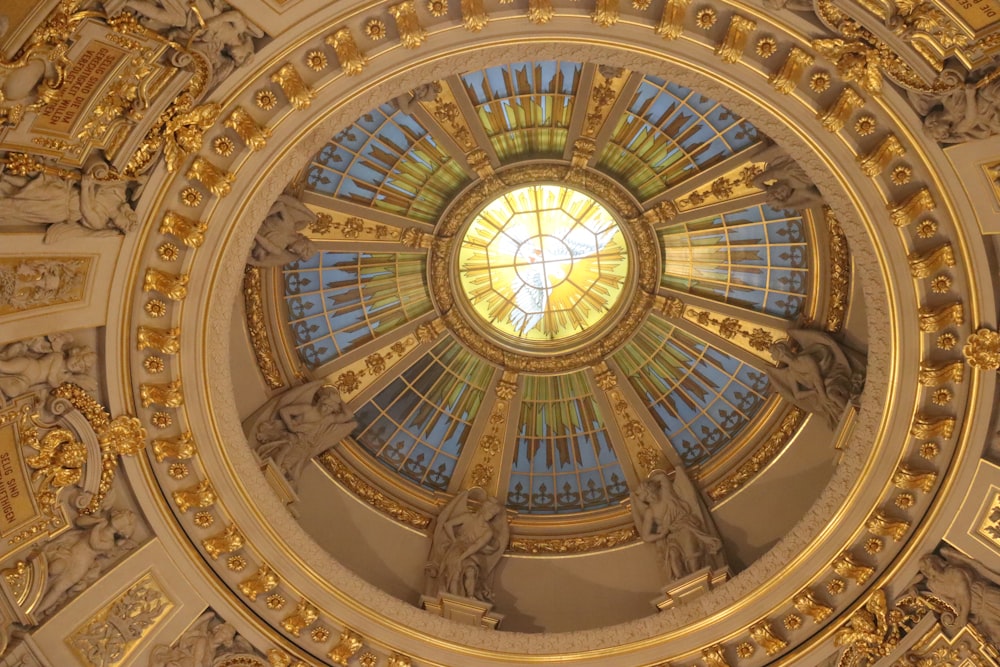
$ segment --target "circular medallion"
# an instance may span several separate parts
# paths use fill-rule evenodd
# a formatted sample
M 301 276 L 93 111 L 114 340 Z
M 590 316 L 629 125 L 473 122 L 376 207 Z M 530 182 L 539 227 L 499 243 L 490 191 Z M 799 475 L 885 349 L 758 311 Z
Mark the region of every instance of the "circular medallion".
M 588 195 L 561 185 L 530 185 L 503 194 L 490 201 L 474 218 L 464 234 L 458 254 L 459 284 L 474 312 L 488 328 L 516 346 L 530 349 L 541 343 L 560 342 L 584 333 L 603 321 L 619 302 L 628 274 L 628 251 L 623 233 L 615 218 L 604 206 Z

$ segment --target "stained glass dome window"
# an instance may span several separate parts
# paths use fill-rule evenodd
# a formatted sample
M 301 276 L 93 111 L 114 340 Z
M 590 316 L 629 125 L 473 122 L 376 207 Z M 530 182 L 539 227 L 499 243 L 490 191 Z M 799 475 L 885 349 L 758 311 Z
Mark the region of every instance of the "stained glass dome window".
M 627 251 L 622 232 L 614 218 L 603 205 L 581 192 L 561 186 L 537 185 L 517 189 L 493 200 L 474 218 L 463 239 L 459 259 L 460 283 L 476 313 L 493 328 L 510 337 L 528 341 L 560 339 L 583 331 L 600 321 L 610 312 L 622 290 L 628 269 Z

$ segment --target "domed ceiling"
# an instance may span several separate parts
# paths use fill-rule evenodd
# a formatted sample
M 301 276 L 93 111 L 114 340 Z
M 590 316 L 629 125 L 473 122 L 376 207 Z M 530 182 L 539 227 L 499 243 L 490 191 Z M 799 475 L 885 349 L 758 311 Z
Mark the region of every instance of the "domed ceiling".
M 351 442 L 408 483 L 432 492 L 482 486 L 498 490 L 508 509 L 524 516 L 587 512 L 620 506 L 634 482 L 656 467 L 717 468 L 766 434 L 752 428 L 762 416 L 787 409 L 768 382 L 769 346 L 799 322 L 821 316 L 830 274 L 814 245 L 829 234 L 820 208 L 772 209 L 759 176 L 780 153 L 752 124 L 709 97 L 666 80 L 621 69 L 567 61 L 538 61 L 491 67 L 427 85 L 361 115 L 314 157 L 303 178 L 306 201 L 321 216 L 308 233 L 321 252 L 281 268 L 282 300 L 271 307 L 287 316 L 288 340 L 312 378 L 328 378 L 349 400 L 358 423 Z M 448 323 L 443 332 L 416 352 L 400 342 L 400 333 L 435 315 Z M 623 378 L 615 406 L 592 367 Z M 377 391 L 362 392 L 354 364 L 363 355 L 367 377 L 378 376 Z M 497 381 L 509 383 L 507 414 L 495 414 Z M 465 153 L 479 155 L 497 168 L 464 168 Z M 476 448 L 490 452 L 487 464 L 476 458 Z M 417 248 L 398 248 L 410 233 Z
M 241 0 L 263 27 L 226 52 L 210 83 L 202 60 L 175 58 L 177 103 L 122 140 L 115 167 L 145 180 L 135 212 L 142 225 L 99 257 L 113 296 L 85 326 L 106 328 L 103 386 L 115 414 L 134 415 L 155 442 L 122 467 L 165 560 L 182 563 L 191 599 L 170 620 L 177 629 L 210 607 L 262 652 L 274 646 L 275 664 L 454 665 L 572 664 L 581 667 L 818 665 L 836 655 L 835 635 L 878 589 L 895 600 L 917 571 L 919 556 L 936 551 L 969 487 L 988 424 L 969 415 L 993 410 L 994 377 L 966 369 L 958 344 L 994 316 L 992 287 L 980 277 L 991 259 L 969 227 L 976 210 L 939 147 L 918 134 L 909 95 L 929 95 L 927 49 L 898 57 L 844 40 L 878 41 L 893 21 L 861 31 L 854 16 L 824 1 L 772 11 L 750 3 L 572 1 L 303 3 Z M 492 516 L 511 537 L 497 561 L 492 612 L 504 616 L 498 632 L 455 622 L 420 607 L 437 529 L 455 501 L 496 496 L 505 510 Z M 716 527 L 722 560 L 696 595 L 667 597 L 663 560 L 635 520 L 636 493 L 667 478 L 691 482 L 690 508 Z M 289 471 L 254 430 L 263 419 L 279 431 L 288 405 L 309 417 L 337 412 L 336 428 Z M 810 336 L 868 370 L 836 381 L 839 398 L 820 402 L 801 393 L 805 370 L 790 367 Z M 273 210 L 298 205 L 309 214 L 285 250 L 298 260 L 261 261 Z M 181 13 L 193 40 L 156 44 L 176 57 L 214 30 L 195 9 Z

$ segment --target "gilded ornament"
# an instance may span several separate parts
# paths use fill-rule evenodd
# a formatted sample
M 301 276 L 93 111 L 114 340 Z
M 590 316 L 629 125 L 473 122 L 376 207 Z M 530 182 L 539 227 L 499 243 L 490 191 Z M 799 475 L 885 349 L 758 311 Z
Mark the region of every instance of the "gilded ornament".
M 938 225 L 936 221 L 932 219 L 922 220 L 916 227 L 916 234 L 919 238 L 924 239 L 932 238 L 937 233 Z
M 268 564 L 263 564 L 255 573 L 239 584 L 240 591 L 252 602 L 256 601 L 257 597 L 273 590 L 279 585 L 280 581 L 276 572 Z
M 906 510 L 914 506 L 915 502 L 915 498 L 913 494 L 906 492 L 898 494 L 893 502 L 898 508 Z
M 807 588 L 795 595 L 793 599 L 793 604 L 799 612 L 808 616 L 817 624 L 821 622 L 833 613 L 833 608 L 821 602 L 813 591 Z
M 881 539 L 873 537 L 866 540 L 864 546 L 865 552 L 871 555 L 875 555 L 881 552 L 885 546 Z
M 265 603 L 268 608 L 274 610 L 280 610 L 285 606 L 286 602 L 285 598 L 279 594 L 272 594 L 267 597 Z
M 923 187 L 902 201 L 896 204 L 887 204 L 894 226 L 901 227 L 913 223 L 923 214 L 936 209 L 936 203 L 932 194 L 926 187 Z
M 460 0 L 460 8 L 465 29 L 471 32 L 477 32 L 483 29 L 488 23 L 488 16 L 485 11 L 484 0 Z
M 873 178 L 881 174 L 892 160 L 905 154 L 906 150 L 895 135 L 890 132 L 870 153 L 856 156 L 856 160 L 865 175 Z
M 655 30 L 656 34 L 666 39 L 677 39 L 683 31 L 683 25 L 687 10 L 691 0 L 666 0 L 661 16 Z
M 242 548 L 245 541 L 243 535 L 235 524 L 232 524 L 222 533 L 213 537 L 207 538 L 202 540 L 202 545 L 211 558 L 215 561 L 222 554 L 234 552 Z
M 178 171 L 183 160 L 201 150 L 205 133 L 214 126 L 222 107 L 216 103 L 208 103 L 174 114 L 167 120 L 162 129 L 162 139 L 164 151 L 164 156 L 168 171 L 172 173 Z
M 866 527 L 869 532 L 876 536 L 883 537 L 891 537 L 895 542 L 900 542 L 910 527 L 910 522 L 906 520 L 894 518 L 879 509 L 874 512 L 869 518 L 866 523 Z
M 172 300 L 183 300 L 187 294 L 187 289 L 188 277 L 185 273 L 180 275 L 163 272 L 157 269 L 147 268 L 144 278 L 143 287 L 144 292 L 156 291 L 161 293 L 168 298 Z
M 387 667 L 412 667 L 412 660 L 407 656 L 394 652 L 388 657 Z
M 951 243 L 945 243 L 932 249 L 922 253 L 915 252 L 908 255 L 908 260 L 912 277 L 916 279 L 929 277 L 933 273 L 944 268 L 954 267 L 956 262 Z
M 348 661 L 356 655 L 361 649 L 363 645 L 363 640 L 361 636 L 348 628 L 344 628 L 341 634 L 338 642 L 328 654 L 328 656 L 334 664 L 343 667 L 347 667 Z
M 596 0 L 594 9 L 591 15 L 592 22 L 602 27 L 609 27 L 614 25 L 619 20 L 619 0 Z
M 746 659 L 752 657 L 755 651 L 754 646 L 748 642 L 742 642 L 736 646 L 736 654 L 738 658 L 742 659 Z
M 768 37 L 763 37 L 758 40 L 755 47 L 755 53 L 762 58 L 767 59 L 774 55 L 777 51 L 777 41 L 772 37 L 766 36 Z
M 817 113 L 816 117 L 828 132 L 838 132 L 843 128 L 849 118 L 860 108 L 865 104 L 864 100 L 851 86 L 846 86 L 837 97 L 833 104 L 824 111 Z
M 157 247 L 157 254 L 163 261 L 170 262 L 178 261 L 177 260 L 180 256 L 180 250 L 178 246 L 172 243 L 164 242 Z
M 648 9 L 651 4 L 651 0 L 632 0 L 632 8 L 641 11 Z
M 717 13 L 712 7 L 702 7 L 696 14 L 696 25 L 701 29 L 706 31 L 712 28 L 717 21 Z
M 166 313 L 167 307 L 164 301 L 157 299 L 149 299 L 144 306 L 145 311 L 150 317 L 157 318 L 163 317 Z
M 294 109 L 301 110 L 308 108 L 316 95 L 315 91 L 308 87 L 298 71 L 293 64 L 287 63 L 271 75 L 270 80 L 278 85 Z
M 838 595 L 842 593 L 846 590 L 846 582 L 841 579 L 836 578 L 827 583 L 827 591 L 832 595 Z
M 168 468 L 168 475 L 175 480 L 180 480 L 185 478 L 190 474 L 190 470 L 186 464 L 177 462 L 179 463 L 172 463 Z
M 877 124 L 875 117 L 869 114 L 862 114 L 856 121 L 854 127 L 856 133 L 862 137 L 871 135 L 875 131 Z
M 204 240 L 204 234 L 207 230 L 207 223 L 191 219 L 172 211 L 166 211 L 159 227 L 159 233 L 173 235 L 186 245 L 193 248 L 200 247 Z
M 848 579 L 852 579 L 859 586 L 863 585 L 875 572 L 874 568 L 865 565 L 857 560 L 850 551 L 843 551 L 831 564 L 831 568 L 840 576 Z
M 720 643 L 712 646 L 702 649 L 702 657 L 706 667 L 732 667 L 726 659 L 723 646 Z
M 952 286 L 952 278 L 945 274 L 939 274 L 930 280 L 930 286 L 933 293 L 941 294 L 949 292 Z
M 788 614 L 783 620 L 783 624 L 786 630 L 793 631 L 797 629 L 802 626 L 802 621 L 801 617 L 795 614 Z
M 918 377 L 918 381 L 922 386 L 933 387 L 949 383 L 962 383 L 964 376 L 964 364 L 960 361 L 950 361 L 938 363 L 926 362 L 921 362 Z
M 680 298 L 672 296 L 657 295 L 656 299 L 654 303 L 654 308 L 662 313 L 667 317 L 677 318 L 682 316 L 684 312 L 685 306 L 683 302 Z
M 937 307 L 920 307 L 918 313 L 920 331 L 927 333 L 936 332 L 953 325 L 961 325 L 964 321 L 964 308 L 961 302 L 957 301 Z
M 123 593 L 112 599 L 87 622 L 76 629 L 64 642 L 75 651 L 84 667 L 112 667 L 121 663 L 157 624 L 165 618 L 164 614 L 173 608 L 173 604 L 160 588 L 151 574 L 146 574 Z
M 752 639 L 763 648 L 768 656 L 772 656 L 778 653 L 788 646 L 788 642 L 776 634 L 769 621 L 765 619 L 751 626 L 749 630 Z
M 238 105 L 223 122 L 224 126 L 234 131 L 251 151 L 258 151 L 264 148 L 272 133 L 271 129 L 257 123 L 248 111 Z
M 226 565 L 228 569 L 234 572 L 241 572 L 246 568 L 247 562 L 245 558 L 240 555 L 228 557 Z
M 191 487 L 175 491 L 171 494 L 181 514 L 192 508 L 204 509 L 213 506 L 217 500 L 217 496 L 210 480 L 206 479 Z
M 263 110 L 267 111 L 272 109 L 277 105 L 278 101 L 276 94 L 269 89 L 261 89 L 255 93 L 255 104 Z
M 350 30 L 345 27 L 326 37 L 326 42 L 334 51 L 345 75 L 352 76 L 361 73 L 367 64 L 367 59 L 356 43 Z
M 814 63 L 815 58 L 797 46 L 793 46 L 779 70 L 773 74 L 769 80 L 772 85 L 779 93 L 787 95 L 793 91 L 798 84 L 806 69 Z
M 736 63 L 742 56 L 750 35 L 756 29 L 757 23 L 752 20 L 737 14 L 733 14 L 723 40 L 716 48 L 715 54 L 721 58 L 724 63 Z
M 304 629 L 316 621 L 319 615 L 319 610 L 303 597 L 299 602 L 294 613 L 282 620 L 281 625 L 287 632 L 295 637 L 299 637 Z
M 308 667 L 305 662 L 294 658 L 283 650 L 273 648 L 268 650 L 267 654 L 268 664 L 271 667 Z
M 266 322 L 260 268 L 249 265 L 245 267 L 243 288 L 246 323 L 258 368 L 269 388 L 275 389 L 285 386 L 272 350 Z
M 427 5 L 428 12 L 434 17 L 440 17 L 446 15 L 448 10 L 448 0 L 428 0 Z
M 364 26 L 364 33 L 371 41 L 378 41 L 386 37 L 388 33 L 386 24 L 382 20 L 375 18 L 367 20 Z
M 305 62 L 307 66 L 314 71 L 319 72 L 326 68 L 328 64 L 328 59 L 325 53 L 319 50 L 312 50 L 307 53 L 305 57 Z
M 843 326 L 846 317 L 850 293 L 851 271 L 851 261 L 847 239 L 830 207 L 824 206 L 823 211 L 829 233 L 830 270 L 829 287 L 829 303 L 825 330 L 832 333 L 840 331 Z
M 812 41 L 813 48 L 832 62 L 839 75 L 846 81 L 855 82 L 865 90 L 874 94 L 880 94 L 882 87 L 882 74 L 879 66 L 880 62 L 878 50 L 859 40 L 847 40 L 840 38 L 816 39 Z
M 893 485 L 897 488 L 905 490 L 919 490 L 925 493 L 930 492 L 936 482 L 937 474 L 934 470 L 921 470 L 913 468 L 905 464 L 900 464 L 892 478 Z
M 806 415 L 805 411 L 794 406 L 783 418 L 779 426 L 756 451 L 732 473 L 724 478 L 705 493 L 712 501 L 718 501 L 726 497 L 742 487 L 768 465 L 770 461 L 782 451 L 802 424 Z
M 332 453 L 328 451 L 320 456 L 320 461 L 331 474 L 352 493 L 357 496 L 376 509 L 396 520 L 419 529 L 426 529 L 430 524 L 431 518 L 413 510 L 386 495 L 350 470 Z
M 953 349 L 957 343 L 957 337 L 954 333 L 948 332 L 940 334 L 936 340 L 936 348 L 947 351 Z
M 150 417 L 150 421 L 152 425 L 160 429 L 165 429 L 170 427 L 173 422 L 172 416 L 168 413 L 160 411 L 156 411 Z
M 388 7 L 388 11 L 394 18 L 402 45 L 406 48 L 411 49 L 418 48 L 427 39 L 427 33 L 421 25 L 414 6 L 414 0 L 404 0 L 404 1 Z
M 32 481 L 43 480 L 42 487 L 60 488 L 77 484 L 81 479 L 84 465 L 87 459 L 86 446 L 75 438 L 74 434 L 66 429 L 58 428 L 49 431 L 40 441 L 34 437 L 26 437 L 27 444 L 36 450 L 39 454 L 26 457 L 25 462 L 33 471 L 31 477 Z
M 820 93 L 824 92 L 830 88 L 831 84 L 831 78 L 828 72 L 824 71 L 818 71 L 811 75 L 809 84 L 810 88 L 813 92 Z
M 184 405 L 181 380 L 177 379 L 168 383 L 140 383 L 140 397 L 143 408 L 148 407 L 154 404 L 174 408 Z
M 310 636 L 313 641 L 317 643 L 324 643 L 330 638 L 330 632 L 327 628 L 320 626 L 316 626 L 310 631 Z
M 370 652 L 364 652 L 359 658 L 359 664 L 363 667 L 377 667 L 378 657 L 374 654 Z
M 215 138 L 212 142 L 212 150 L 218 155 L 224 157 L 229 157 L 235 151 L 236 145 L 234 141 L 228 136 L 223 135 Z
M 936 457 L 940 452 L 940 447 L 935 441 L 929 441 L 922 444 L 919 450 L 919 455 L 925 459 L 930 460 Z
M 936 389 L 932 394 L 932 401 L 935 405 L 944 406 L 951 402 L 953 398 L 953 393 L 950 389 L 944 388 Z
M 1000 370 L 1000 333 L 986 328 L 980 328 L 975 333 L 970 335 L 962 349 L 962 353 L 969 365 L 978 370 Z
M 197 156 L 192 163 L 186 174 L 186 178 L 198 181 L 216 196 L 221 198 L 226 196 L 230 193 L 232 184 L 235 180 L 235 175 L 218 167 L 201 156 Z
M 195 512 L 193 517 L 193 521 L 196 526 L 202 529 L 206 529 L 214 524 L 214 515 L 205 511 Z
M 140 351 L 147 349 L 154 349 L 163 354 L 176 354 L 180 348 L 179 338 L 181 329 L 177 328 L 162 329 L 141 325 L 137 327 L 137 349 Z
M 153 455 L 157 463 L 162 463 L 166 459 L 176 459 L 185 461 L 193 457 L 197 452 L 194 442 L 191 438 L 191 431 L 187 431 L 175 437 L 171 438 L 158 438 L 153 440 Z
M 494 465 L 486 465 L 479 463 L 473 467 L 471 479 L 474 486 L 486 488 L 492 480 L 495 470 Z
M 162 357 L 151 355 L 143 359 L 143 366 L 149 373 L 154 374 L 162 373 L 165 369 L 165 363 Z
M 604 549 L 609 549 L 620 545 L 633 543 L 640 538 L 634 526 L 629 526 L 602 534 L 579 537 L 557 538 L 542 538 L 512 537 L 508 546 L 508 551 L 514 553 L 545 554 L 559 554 L 582 553 Z
M 181 203 L 185 206 L 192 208 L 199 206 L 202 203 L 203 195 L 197 188 L 189 186 L 182 189 L 179 196 Z
M 948 416 L 933 417 L 924 415 L 917 415 L 914 420 L 911 426 L 910 432 L 914 437 L 922 439 L 937 438 L 948 438 L 952 435 L 956 419 Z
M 904 165 L 899 165 L 894 167 L 890 175 L 890 179 L 893 184 L 899 186 L 907 184 L 912 180 L 912 168 Z
M 920 619 L 927 610 L 920 605 L 915 595 L 906 596 L 890 608 L 887 603 L 884 589 L 878 589 L 872 594 L 863 607 L 859 608 L 837 632 L 834 639 L 834 645 L 846 647 L 839 660 L 839 667 L 858 667 L 875 664 L 894 651 L 902 638 Z

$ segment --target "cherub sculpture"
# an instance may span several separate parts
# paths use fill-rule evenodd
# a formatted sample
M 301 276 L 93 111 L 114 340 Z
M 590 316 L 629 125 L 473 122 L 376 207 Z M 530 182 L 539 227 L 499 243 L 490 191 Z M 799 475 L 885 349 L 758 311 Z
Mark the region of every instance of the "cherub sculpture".
M 338 443 L 353 431 L 358 424 L 347 410 L 338 390 L 324 381 L 315 381 L 287 391 L 269 401 L 258 414 L 263 414 L 251 426 L 249 434 L 251 443 L 262 459 L 272 458 L 295 489 L 308 463 L 316 455 Z
M 726 566 L 722 543 L 710 514 L 702 503 L 694 486 L 682 470 L 678 469 L 673 480 L 664 470 L 654 470 L 631 495 L 631 507 L 636 527 L 642 540 L 656 545 L 668 583 L 681 579 L 704 568 L 718 569 Z
M 861 354 L 841 345 L 825 332 L 802 329 L 793 329 L 788 332 L 790 342 L 778 341 L 771 345 L 770 352 L 778 366 L 767 370 L 772 385 L 781 396 L 801 409 L 821 415 L 831 429 L 835 427 L 848 404 L 859 396 L 864 384 L 865 374 L 865 361 Z
M 493 573 L 508 544 L 509 528 L 503 505 L 479 487 L 461 493 L 445 506 L 436 521 L 431 549 L 425 569 L 427 577 L 427 595 L 437 597 L 443 593 L 476 599 L 485 602 L 493 602 Z M 469 508 L 469 499 L 480 501 L 477 507 Z

